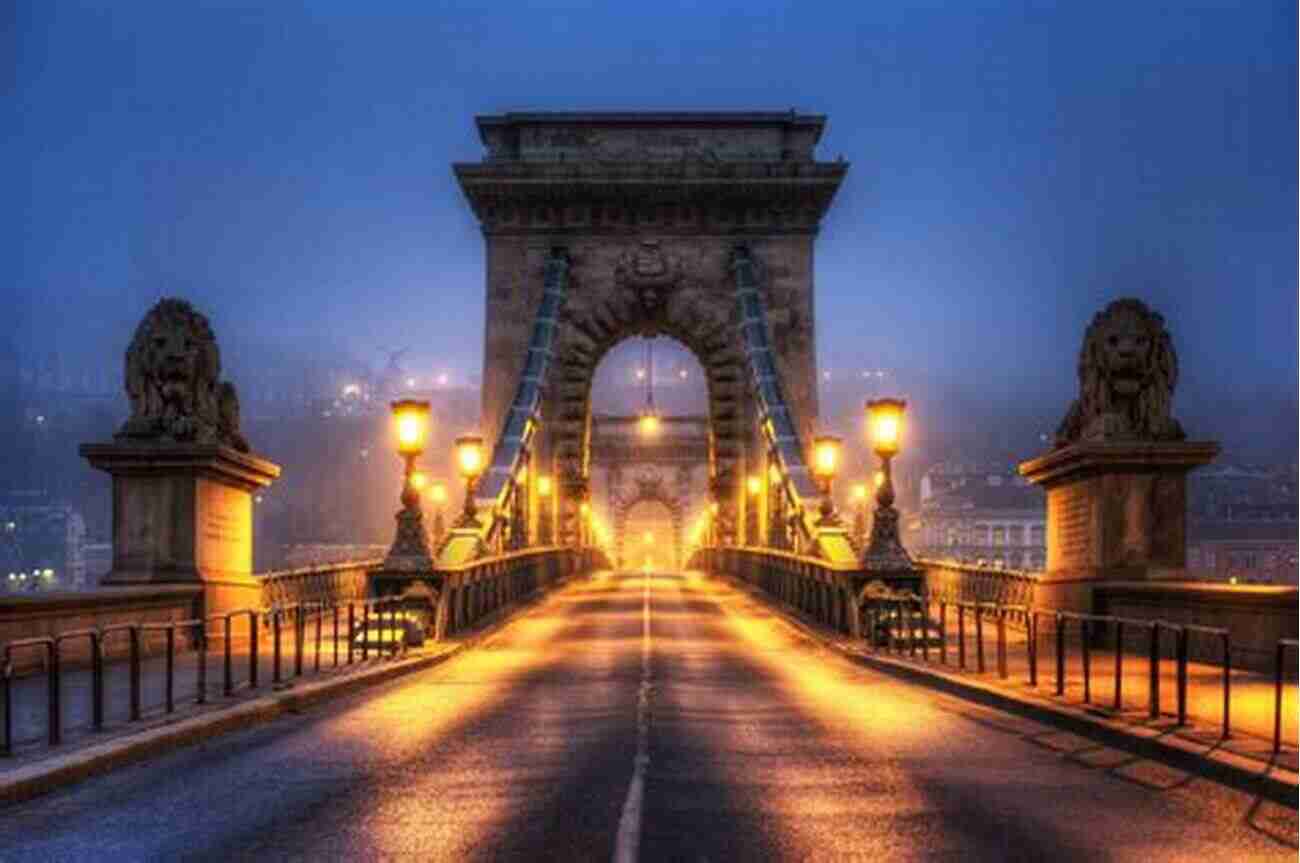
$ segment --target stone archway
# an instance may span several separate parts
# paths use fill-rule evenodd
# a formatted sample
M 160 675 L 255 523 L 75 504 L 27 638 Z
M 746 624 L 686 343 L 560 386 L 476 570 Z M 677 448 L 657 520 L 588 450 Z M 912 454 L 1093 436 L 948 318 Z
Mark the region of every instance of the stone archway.
M 668 510 L 673 544 L 673 567 L 680 568 L 683 564 L 685 515 L 688 507 L 688 503 L 680 487 L 675 491 L 669 487 L 668 481 L 659 473 L 646 473 L 637 477 L 631 488 L 613 496 L 612 502 L 612 515 L 616 552 L 619 562 L 627 564 L 627 524 L 632 510 L 639 505 L 649 503 L 661 505 Z
M 844 162 L 818 162 L 814 151 L 826 119 L 789 112 L 510 114 L 476 118 L 487 155 L 482 162 L 455 165 L 457 178 L 481 225 L 487 242 L 487 303 L 483 390 L 484 433 L 495 440 L 521 376 L 537 310 L 542 307 L 543 261 L 557 246 L 566 252 L 568 284 L 551 352 L 552 365 L 541 406 L 538 464 L 551 467 L 560 480 L 559 537 L 569 543 L 578 537 L 579 503 L 589 498 L 591 381 L 602 356 L 616 343 L 631 336 L 667 335 L 688 346 L 705 371 L 708 389 L 710 493 L 717 504 L 720 541 L 734 542 L 745 472 L 760 469 L 763 456 L 740 326 L 739 296 L 730 263 L 737 245 L 745 245 L 758 270 L 767 330 L 762 337 L 778 368 L 787 405 L 803 439 L 808 440 L 817 418 L 812 251 L 818 225 L 848 169 Z

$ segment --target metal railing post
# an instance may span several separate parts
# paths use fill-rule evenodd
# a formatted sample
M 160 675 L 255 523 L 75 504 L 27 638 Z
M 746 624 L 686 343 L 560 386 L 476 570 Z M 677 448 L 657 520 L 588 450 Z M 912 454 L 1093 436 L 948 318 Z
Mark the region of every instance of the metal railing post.
M 977 669 L 978 673 L 982 674 L 986 671 L 984 643 L 983 636 L 983 610 L 982 603 L 976 601 L 975 607 L 976 644 L 977 656 Z
M 317 605 L 316 614 L 315 641 L 314 673 L 319 673 L 321 666 L 321 656 L 322 632 L 324 609 L 323 602 Z
M 48 727 L 49 744 L 53 746 L 61 743 L 61 720 L 60 687 L 61 682 L 59 649 L 57 640 L 51 639 L 48 643 L 49 666 L 48 673 L 48 706 L 49 710 Z
M 336 601 L 332 605 L 332 631 L 333 653 L 333 667 L 337 668 L 339 664 L 338 629 L 339 623 L 339 608 Z
M 1226 630 L 1222 633 L 1223 647 L 1223 726 L 1222 737 L 1227 740 L 1230 736 L 1230 708 L 1231 674 L 1230 636 Z
M 1029 686 L 1037 688 L 1038 642 L 1038 611 L 1030 609 L 1027 613 L 1028 661 Z
M 1149 649 L 1149 675 L 1148 710 L 1149 718 L 1154 719 L 1159 718 L 1160 704 L 1160 645 L 1159 641 L 1160 631 L 1160 622 L 1151 622 Z
M 130 720 L 135 721 L 141 719 L 141 678 L 140 633 L 138 625 L 132 625 L 129 629 L 130 710 Z
M 92 653 L 92 722 L 95 731 L 102 731 L 104 722 L 103 654 L 100 633 L 92 631 L 90 636 Z
M 1117 712 L 1122 712 L 1123 655 L 1124 651 L 1123 632 L 1123 621 L 1118 619 L 1114 622 L 1115 630 L 1115 651 L 1114 672 L 1115 676 L 1114 689 L 1114 700 L 1113 709 Z
M 966 667 L 966 636 L 964 619 L 965 617 L 965 605 L 959 601 L 957 605 L 958 633 L 958 650 L 959 668 L 964 671 Z
M 1005 680 L 1008 676 L 1008 669 L 1006 619 L 1006 608 L 997 608 L 997 660 L 999 677 Z
M 228 612 L 223 618 L 224 649 L 223 654 L 223 696 L 230 697 L 233 693 L 232 637 L 232 615 Z
M 348 606 L 347 622 L 348 626 L 347 631 L 347 665 L 353 664 L 354 658 L 354 633 L 355 615 L 353 602 L 349 601 Z
M 1185 725 L 1187 720 L 1187 687 L 1188 639 L 1189 631 L 1184 627 L 1179 627 L 1177 641 L 1177 685 L 1178 725 Z
M 1275 758 L 1280 752 L 1282 727 L 1284 667 L 1286 644 L 1280 640 L 1276 646 L 1275 665 L 1273 754 Z M 8 696 L 8 663 L 6 669 L 6 722 L 8 723 L 9 711 Z M 9 726 L 6 724 L 6 741 L 8 741 Z
M 306 623 L 303 613 L 303 603 L 297 603 L 294 610 L 294 638 L 295 646 L 294 677 L 300 677 L 303 672 L 303 654 L 305 646 Z
M 1064 678 L 1065 670 L 1065 619 L 1059 612 L 1055 615 L 1056 631 L 1056 679 L 1055 694 L 1063 697 L 1065 690 L 1065 682 Z
M 942 600 L 939 603 L 939 632 L 941 641 L 940 648 L 940 661 L 943 666 L 947 664 L 946 618 L 947 603 Z
M 195 647 L 198 661 L 197 676 L 197 687 L 196 704 L 203 704 L 206 700 L 207 666 L 207 646 L 206 619 L 198 621 L 198 643 Z
M 174 669 L 175 625 L 174 621 L 168 624 L 166 628 L 166 673 L 165 696 L 165 711 L 169 714 L 174 712 Z
M 368 651 L 371 634 L 369 625 L 370 609 L 370 602 L 366 600 L 363 604 L 363 611 L 362 630 L 364 634 L 362 641 L 362 653 L 361 658 L 363 662 L 368 660 Z
M 250 688 L 256 690 L 259 684 L 259 612 L 254 609 L 250 609 L 248 614 L 249 618 L 250 638 L 250 666 L 249 670 Z
M 929 621 L 928 611 L 929 613 L 928 601 L 918 598 L 917 602 L 921 620 L 921 644 L 923 661 L 929 663 L 928 631 Z
M 9 658 L 9 646 L 5 644 L 4 655 L 4 668 L 0 668 L 0 675 L 4 675 L 4 756 L 13 755 L 13 662 Z M 1282 665 L 1278 663 L 1278 697 L 1281 698 L 1282 688 Z M 1278 702 L 1278 717 L 1281 722 L 1282 710 L 1282 703 Z
M 1080 618 L 1080 632 L 1081 654 L 1083 673 L 1083 702 L 1087 705 L 1091 700 L 1091 685 L 1090 674 L 1091 668 L 1090 637 L 1091 621 L 1086 618 Z
M 281 647 L 280 610 L 277 606 L 272 612 L 273 636 L 273 667 L 272 686 L 279 686 L 281 683 Z

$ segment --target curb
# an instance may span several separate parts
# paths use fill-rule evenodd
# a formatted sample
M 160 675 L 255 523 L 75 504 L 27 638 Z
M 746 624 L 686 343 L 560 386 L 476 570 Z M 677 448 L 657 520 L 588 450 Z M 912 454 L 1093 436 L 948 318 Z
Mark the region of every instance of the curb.
M 94 776 L 235 730 L 243 730 L 288 714 L 298 713 L 335 698 L 437 666 L 481 643 L 570 581 L 569 577 L 550 585 L 548 589 L 498 611 L 468 635 L 440 653 L 408 657 L 353 674 L 297 684 L 288 689 L 259 696 L 239 704 L 129 734 L 63 755 L 53 755 L 0 774 L 0 805 L 28 800 Z
M 842 635 L 830 632 L 785 607 L 778 605 L 751 585 L 728 575 L 723 578 L 805 635 L 856 664 L 922 686 L 1061 729 L 1148 760 L 1152 760 L 1295 809 L 1299 808 L 1300 777 L 1273 765 L 1146 727 L 1137 727 L 1097 716 L 1080 708 L 1051 703 L 966 676 L 881 655 L 866 654 L 841 642 Z

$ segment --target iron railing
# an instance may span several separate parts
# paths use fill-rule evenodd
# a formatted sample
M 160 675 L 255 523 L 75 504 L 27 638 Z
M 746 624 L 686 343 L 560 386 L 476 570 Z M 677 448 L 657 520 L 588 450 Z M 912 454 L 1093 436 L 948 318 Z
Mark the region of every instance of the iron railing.
M 1068 701 L 1073 694 L 1079 703 L 1118 714 L 1134 707 L 1134 699 L 1125 697 L 1125 682 L 1144 678 L 1145 693 L 1140 705 L 1150 720 L 1170 714 L 1178 727 L 1188 726 L 1193 683 L 1190 668 L 1201 670 L 1199 686 L 1212 685 L 1218 688 L 1217 718 L 1220 739 L 1232 738 L 1234 726 L 1234 677 L 1250 675 L 1244 669 L 1234 672 L 1232 639 L 1228 629 L 1191 624 L 1080 613 L 987 602 L 967 602 L 899 593 L 891 597 L 867 598 L 863 604 L 864 628 L 871 649 L 930 661 L 932 654 L 939 664 L 978 674 L 993 673 L 1002 681 L 1013 679 L 1013 663 L 1029 689 L 1037 690 L 1047 683 L 1053 696 Z M 1272 735 L 1275 754 L 1283 743 L 1283 702 L 1287 672 L 1287 649 L 1297 647 L 1295 639 L 1278 641 L 1273 684 L 1274 716 Z M 1210 644 L 1218 648 L 1215 664 L 1192 663 L 1190 645 L 1195 638 L 1202 641 L 1200 655 L 1210 654 Z M 1173 706 L 1167 713 L 1163 710 L 1162 687 L 1172 666 Z M 1110 683 L 1109 698 L 1103 699 L 1099 684 Z M 1014 632 L 1012 621 L 1022 621 L 1025 628 Z M 994 662 L 988 662 L 988 650 L 994 650 Z M 1044 676 L 1044 660 L 1052 662 Z
M 295 678 L 352 665 L 401 652 L 406 640 L 399 635 L 408 601 L 391 597 L 336 603 L 315 602 L 278 605 L 265 609 L 239 609 L 201 619 L 120 624 L 73 630 L 55 635 L 9 641 L 0 650 L 0 709 L 4 710 L 0 755 L 10 756 L 27 741 L 16 724 L 16 691 L 21 683 L 42 675 L 21 678 L 14 674 L 14 656 L 26 650 L 43 652 L 45 706 L 42 738 L 52 747 L 63 743 L 68 725 L 63 693 L 85 669 L 66 663 L 64 645 L 85 639 L 90 646 L 86 719 L 76 724 L 93 732 L 104 731 L 110 692 L 105 680 L 111 671 L 125 671 L 126 705 L 124 722 L 137 722 L 151 714 L 172 715 L 177 709 L 178 659 L 185 656 L 193 661 L 188 696 L 197 705 L 262 689 L 262 665 L 267 658 L 259 630 L 265 629 L 270 635 L 270 688 L 279 690 Z M 127 663 L 105 663 L 103 646 L 108 638 L 127 637 L 129 646 Z M 162 638 L 162 668 L 145 673 L 144 644 L 152 635 Z M 220 640 L 220 688 L 209 685 L 212 642 Z M 147 683 L 161 688 L 161 702 L 146 710 L 143 700 Z M 241 641 L 247 655 L 236 663 L 235 642 Z M 238 673 L 242 662 L 246 662 L 246 674 Z M 370 621 L 376 621 L 373 639 Z

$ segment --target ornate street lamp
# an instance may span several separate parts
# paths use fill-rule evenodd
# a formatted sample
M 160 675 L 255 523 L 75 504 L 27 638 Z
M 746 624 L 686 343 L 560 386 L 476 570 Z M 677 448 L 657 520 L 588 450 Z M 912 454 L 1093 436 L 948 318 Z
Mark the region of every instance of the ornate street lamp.
M 428 436 L 429 404 L 426 400 L 398 400 L 391 404 L 398 452 L 405 462 L 403 486 L 401 497 L 402 509 L 396 514 L 397 530 L 384 565 L 386 570 L 423 570 L 432 568 L 432 561 L 420 503 L 422 490 L 428 483 L 427 476 L 416 468 L 416 462 L 423 451 Z
M 903 428 L 903 420 L 906 404 L 902 399 L 884 398 L 869 401 L 865 404 L 869 436 L 874 450 L 881 460 L 882 466 L 877 476 L 877 505 L 873 519 L 870 539 L 864 557 L 864 564 L 868 569 L 887 570 L 910 570 L 913 562 L 901 543 L 898 529 L 899 513 L 893 505 L 895 497 L 892 481 L 891 460 L 899 450 Z
M 814 450 L 813 471 L 816 478 L 820 481 L 822 488 L 822 498 L 818 526 L 834 526 L 840 523 L 834 508 L 832 493 L 833 481 L 838 469 L 842 440 L 836 435 L 822 435 L 814 438 Z
M 455 452 L 458 468 L 466 483 L 466 495 L 464 509 L 457 527 L 478 527 L 477 512 L 474 492 L 478 478 L 482 472 L 484 464 L 483 437 L 476 434 L 464 434 L 455 440 Z

